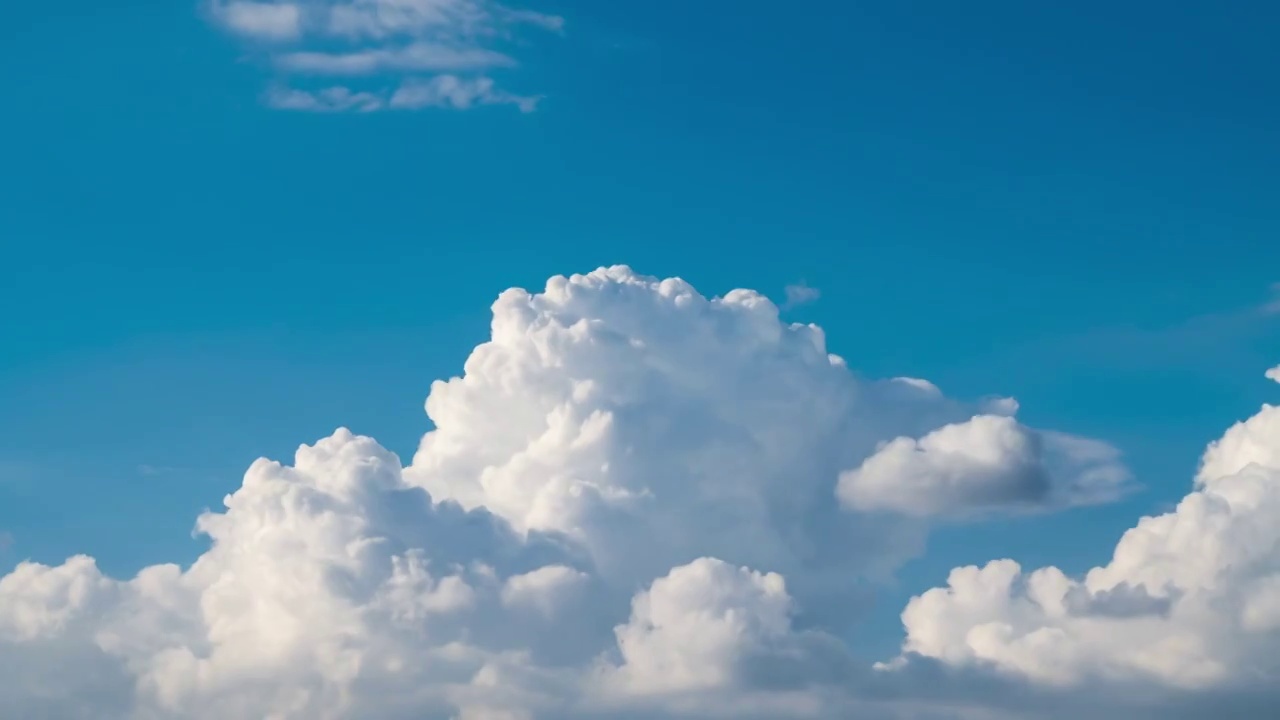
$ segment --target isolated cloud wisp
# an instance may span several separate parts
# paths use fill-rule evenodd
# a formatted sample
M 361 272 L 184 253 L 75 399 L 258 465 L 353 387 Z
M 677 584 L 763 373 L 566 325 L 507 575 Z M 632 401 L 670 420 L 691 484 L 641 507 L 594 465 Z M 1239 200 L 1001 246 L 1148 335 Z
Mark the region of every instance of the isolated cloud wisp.
M 819 289 L 811 286 L 803 282 L 787 285 L 784 289 L 785 296 L 784 309 L 788 309 L 797 307 L 815 302 L 821 297 L 821 293 Z
M 526 112 L 534 110 L 539 98 L 536 94 L 518 94 L 497 88 L 492 72 L 516 69 L 520 64 L 510 51 L 526 33 L 557 34 L 563 30 L 564 19 L 527 9 L 515 9 L 490 0 L 210 0 L 208 14 L 214 23 L 236 37 L 277 76 L 263 97 L 270 106 L 288 110 L 331 112 L 437 107 L 465 109 L 479 105 L 508 104 Z

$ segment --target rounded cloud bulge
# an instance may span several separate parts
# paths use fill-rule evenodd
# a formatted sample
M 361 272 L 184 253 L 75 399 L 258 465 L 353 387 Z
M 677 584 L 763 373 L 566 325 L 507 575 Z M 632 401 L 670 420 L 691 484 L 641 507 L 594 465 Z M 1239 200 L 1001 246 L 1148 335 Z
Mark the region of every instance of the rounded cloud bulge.
M 433 425 L 408 465 L 372 440 L 344 429 L 298 450 L 290 465 L 259 459 L 218 510 L 196 520 L 211 545 L 193 564 L 148 566 L 132 578 L 110 578 L 85 554 L 54 567 L 24 562 L 0 580 L 0 706 L 23 718 L 343 718 L 380 719 L 784 717 L 962 717 L 888 692 L 840 636 L 855 615 L 857 584 L 890 572 L 920 551 L 929 524 L 1099 502 L 1118 496 L 1130 483 L 1116 450 L 1099 441 L 1024 426 L 1011 399 L 957 401 L 922 379 L 864 379 L 830 351 L 820 327 L 783 322 L 773 301 L 748 289 L 708 298 L 680 279 L 654 279 L 617 266 L 548 281 L 542 291 L 507 290 L 494 302 L 490 340 L 473 349 L 458 377 L 434 382 L 425 407 Z M 1265 538 L 1275 434 L 1256 418 L 1222 440 L 1206 479 L 1186 515 L 1221 538 L 1167 559 L 1150 537 L 1181 537 L 1178 519 L 1145 521 L 1112 564 L 1077 582 L 1049 569 L 1021 587 L 1006 564 L 952 574 L 960 589 L 927 592 L 904 613 L 909 655 L 948 663 L 987 662 L 1048 684 L 1073 679 L 1092 657 L 1104 665 L 1188 683 L 1213 681 L 1255 655 L 1245 634 L 1279 626 L 1265 553 L 1250 541 Z M 1138 625 L 1125 653 L 1106 643 L 1106 622 Z M 1167 648 L 1142 645 L 1177 620 Z M 1047 642 L 1071 650 L 1049 661 L 1035 655 Z M 1225 598 L 1232 620 L 1211 618 Z M 912 677 L 906 661 L 893 682 Z M 1238 516 L 1258 521 L 1230 529 Z

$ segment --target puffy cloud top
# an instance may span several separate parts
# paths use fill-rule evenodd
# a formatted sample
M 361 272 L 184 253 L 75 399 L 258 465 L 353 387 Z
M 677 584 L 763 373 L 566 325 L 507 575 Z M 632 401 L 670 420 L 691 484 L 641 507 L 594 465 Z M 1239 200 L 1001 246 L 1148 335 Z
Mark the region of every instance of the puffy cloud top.
M 764 652 L 769 644 L 789 637 L 792 602 L 782 577 L 774 573 L 764 574 L 745 568 L 736 568 L 714 558 L 703 558 L 674 569 L 633 600 L 631 620 L 615 629 L 623 663 L 619 671 L 622 681 L 635 691 L 649 692 L 721 687 L 734 684 L 737 664 L 754 652 Z
M 645 278 L 622 266 L 550 280 L 542 293 L 508 290 L 493 306 L 492 340 L 473 351 L 462 377 L 434 384 L 426 408 L 437 429 L 425 436 L 407 476 L 437 497 L 491 510 L 519 529 L 568 534 L 590 549 L 603 572 L 638 571 L 646 578 L 706 553 L 739 564 L 790 572 L 835 563 L 865 563 L 907 547 L 902 523 L 845 522 L 835 501 L 836 479 L 893 437 L 928 433 L 944 423 L 965 421 L 985 409 L 1008 410 L 1006 402 L 971 405 L 950 400 L 927 381 L 901 379 L 867 383 L 827 351 L 824 333 L 814 325 L 782 323 L 774 303 L 753 291 L 736 290 L 720 298 L 705 298 L 682 280 Z M 906 478 L 891 476 L 903 439 L 889 444 L 840 487 L 854 509 L 890 509 L 920 518 L 951 511 L 952 505 L 1007 509 L 1058 501 L 1055 483 L 1080 479 L 1047 461 L 1041 445 L 1081 456 L 1070 443 L 1094 449 L 1090 469 L 1115 480 L 1124 474 L 1110 448 L 1063 435 L 1041 436 L 1010 419 L 984 417 L 944 428 L 922 440 L 922 462 Z M 946 505 L 924 484 L 950 486 Z M 1026 447 L 1005 453 L 1001 437 Z M 993 447 L 979 450 L 964 433 Z M 648 538 L 643 547 L 635 548 L 634 537 Z M 988 462 L 975 453 L 996 453 Z

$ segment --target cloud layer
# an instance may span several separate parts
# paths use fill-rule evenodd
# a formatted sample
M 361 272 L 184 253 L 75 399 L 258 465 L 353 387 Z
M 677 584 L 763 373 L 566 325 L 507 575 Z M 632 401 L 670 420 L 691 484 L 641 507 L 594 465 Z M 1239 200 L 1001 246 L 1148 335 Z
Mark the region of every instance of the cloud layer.
M 857 618 L 856 588 L 916 555 L 932 522 L 1106 501 L 1128 486 L 1117 452 L 1101 442 L 1024 426 L 1011 399 L 954 400 L 923 379 L 863 380 L 828 351 L 820 328 L 782 322 L 772 301 L 746 289 L 709 299 L 679 279 L 658 280 L 616 267 L 550 280 L 541 292 L 510 289 L 494 302 L 491 339 L 473 350 L 460 377 L 434 383 L 425 407 L 433 424 L 408 468 L 373 440 L 343 430 L 299 450 L 290 465 L 259 459 L 218 511 L 196 522 L 211 546 L 192 566 L 154 565 L 125 580 L 104 576 L 87 555 L 53 567 L 25 562 L 0 580 L 0 706 L 23 718 L 359 718 L 371 720 L 542 718 L 885 718 L 1060 717 L 1062 688 L 1105 676 L 1113 706 L 1131 688 L 1255 688 L 1280 673 L 1274 659 L 1280 616 L 1276 528 L 1280 526 L 1280 411 L 1268 407 L 1209 448 L 1194 493 L 1172 515 L 1145 520 L 1122 541 L 1111 564 L 1076 580 L 1050 568 L 1024 577 L 1010 560 L 953 571 L 949 586 L 916 597 L 904 613 L 904 656 L 873 672 L 841 636 Z
M 520 95 L 498 88 L 490 73 L 520 65 L 509 51 L 525 33 L 556 34 L 563 30 L 563 19 L 529 10 L 519 10 L 488 0 L 209 0 L 208 14 L 213 22 L 242 41 L 277 77 L 263 96 L 268 104 L 279 109 L 328 112 L 422 109 L 429 107 L 465 109 L 481 105 L 508 104 L 527 112 L 535 109 L 538 95 Z

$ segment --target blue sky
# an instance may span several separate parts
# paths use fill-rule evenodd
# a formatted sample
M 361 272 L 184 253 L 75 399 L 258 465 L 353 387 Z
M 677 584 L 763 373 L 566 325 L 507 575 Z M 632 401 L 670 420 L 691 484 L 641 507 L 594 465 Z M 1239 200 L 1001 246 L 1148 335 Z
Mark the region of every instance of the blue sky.
M 534 113 L 507 106 L 333 114 L 280 111 L 262 101 L 275 73 L 192 2 L 70 3 L 15 5 L 0 33 L 0 62 L 9 69 L 0 179 L 0 292 L 5 338 L 0 349 L 0 528 L 10 539 L 0 554 L 5 569 L 26 557 L 49 563 L 90 548 L 104 569 L 124 575 L 157 561 L 194 558 L 203 545 L 189 538 L 194 515 L 221 502 L 256 456 L 282 457 L 342 424 L 375 437 L 407 460 L 429 423 L 421 410 L 432 380 L 458 374 L 469 351 L 488 337 L 489 305 L 508 286 L 540 288 L 548 277 L 623 262 L 646 274 L 683 277 L 708 296 L 747 286 L 782 301 L 785 286 L 804 282 L 822 295 L 785 316 L 822 325 L 832 349 L 866 376 L 924 376 L 955 397 L 1016 396 L 1028 423 L 1104 439 L 1119 447 L 1145 490 L 1116 505 L 935 532 L 928 557 L 905 567 L 878 603 L 868 643 L 896 645 L 901 604 L 954 566 L 1001 556 L 1078 571 L 1102 560 L 1137 515 L 1161 511 L 1186 492 L 1203 444 L 1267 399 L 1259 374 L 1280 359 L 1276 316 L 1267 313 L 1280 256 L 1277 10 L 1272 3 L 976 3 L 544 2 L 536 10 L 565 18 L 563 35 L 549 32 L 515 44 L 520 66 L 494 71 L 510 93 L 544 96 Z

